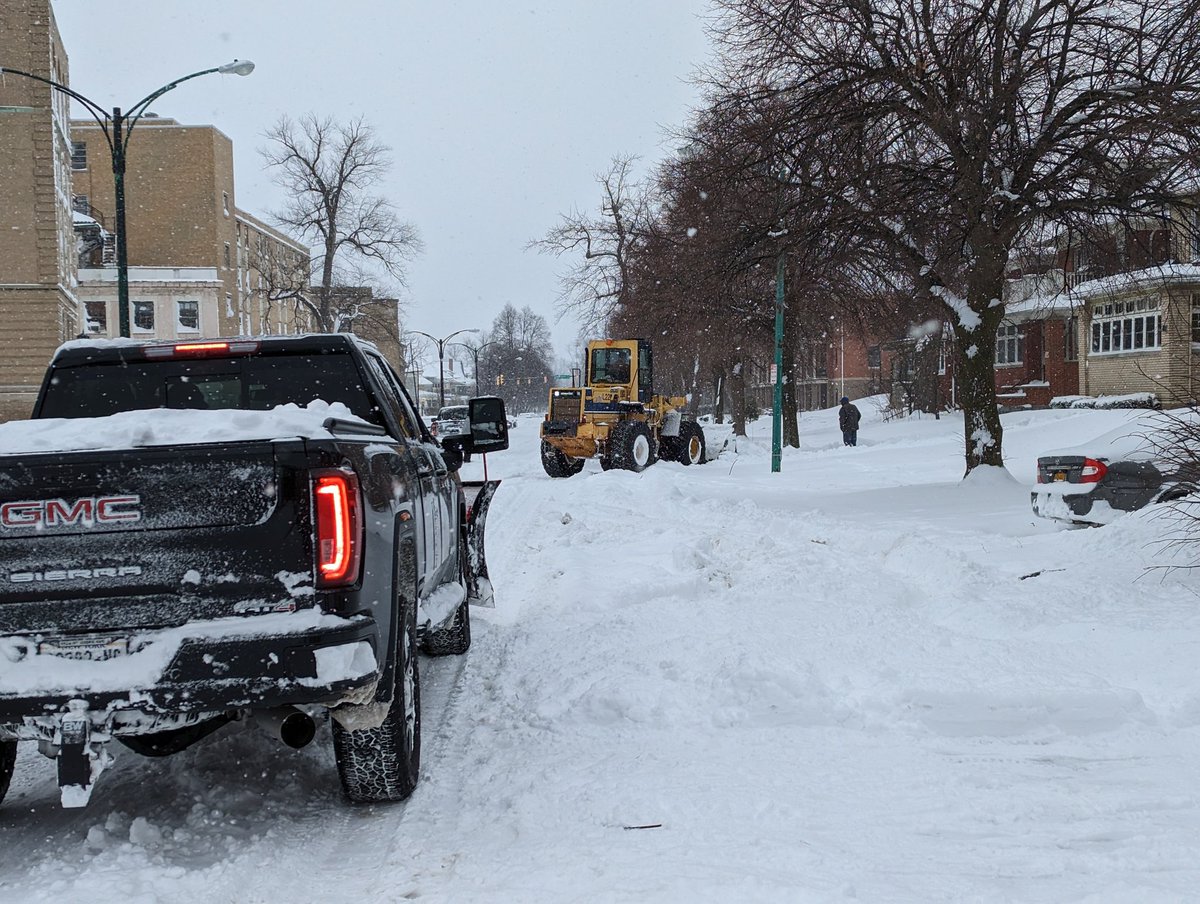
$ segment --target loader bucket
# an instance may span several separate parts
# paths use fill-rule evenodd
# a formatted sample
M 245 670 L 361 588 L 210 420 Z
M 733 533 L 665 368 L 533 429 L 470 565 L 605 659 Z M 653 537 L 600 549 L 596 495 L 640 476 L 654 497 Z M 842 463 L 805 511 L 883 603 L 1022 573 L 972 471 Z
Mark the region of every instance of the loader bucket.
M 494 595 L 489 578 L 485 555 L 484 536 L 487 512 L 501 480 L 463 481 L 463 489 L 467 507 L 467 545 L 468 559 L 467 580 L 468 600 L 471 605 L 494 607 Z

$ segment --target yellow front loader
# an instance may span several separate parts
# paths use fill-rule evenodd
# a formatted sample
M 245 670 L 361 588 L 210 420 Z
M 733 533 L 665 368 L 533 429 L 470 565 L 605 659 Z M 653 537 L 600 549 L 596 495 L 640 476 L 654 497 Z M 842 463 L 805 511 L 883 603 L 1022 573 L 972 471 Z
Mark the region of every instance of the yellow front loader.
M 541 428 L 541 461 L 549 477 L 568 477 L 580 472 L 588 458 L 598 458 L 604 470 L 616 468 L 639 472 L 660 458 L 690 465 L 705 461 L 705 437 L 696 421 L 684 418 L 685 398 L 654 395 L 652 385 L 652 349 L 647 341 L 635 339 L 605 339 L 588 342 L 582 387 L 551 389 L 549 409 Z

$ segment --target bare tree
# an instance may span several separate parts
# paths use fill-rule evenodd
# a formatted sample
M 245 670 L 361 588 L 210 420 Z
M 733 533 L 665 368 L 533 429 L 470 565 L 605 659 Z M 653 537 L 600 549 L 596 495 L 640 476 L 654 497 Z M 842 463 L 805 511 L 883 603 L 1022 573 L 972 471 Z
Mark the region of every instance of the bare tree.
M 308 311 L 320 329 L 331 332 L 349 330 L 373 302 L 345 289 L 362 285 L 354 268 L 377 268 L 401 286 L 405 280 L 405 266 L 422 247 L 415 227 L 401 220 L 391 202 L 377 193 L 381 181 L 391 168 L 388 148 L 378 140 L 371 126 L 361 118 L 345 123 L 308 114 L 295 121 L 284 116 L 266 135 L 270 143 L 261 153 L 267 166 L 275 170 L 275 182 L 289 193 L 289 201 L 275 216 L 280 225 L 314 244 L 311 270 L 302 283 L 277 273 L 272 292 L 275 301 L 295 303 Z
M 518 309 L 507 303 L 493 322 L 491 331 L 484 337 L 479 360 L 481 387 L 486 384 L 489 391 L 501 396 L 516 412 L 539 411 L 545 406 L 553 372 L 554 353 L 550 330 L 545 317 L 535 312 L 528 306 Z
M 878 251 L 878 259 L 906 273 L 915 291 L 939 298 L 955 335 L 968 471 L 980 464 L 1003 466 L 1002 435 L 993 382 L 995 334 L 1005 312 L 1003 286 L 1012 248 L 1045 224 L 1120 212 L 1155 212 L 1187 190 L 1186 177 L 1195 171 L 1200 112 L 1200 0 L 970 0 L 920 3 L 909 0 L 721 0 L 723 67 L 713 75 L 713 89 L 733 116 L 762 107 L 782 112 L 774 128 L 775 146 L 790 148 L 794 157 L 822 162 L 819 171 L 808 176 L 826 204 L 846 209 Z
M 627 302 L 632 251 L 645 229 L 649 214 L 648 194 L 631 179 L 631 169 L 637 158 L 624 156 L 614 158 L 607 172 L 595 176 L 602 193 L 599 217 L 577 211 L 563 216 L 560 224 L 549 231 L 543 239 L 531 243 L 531 248 L 560 257 L 581 255 L 561 277 L 560 300 L 566 310 L 572 311 L 580 321 L 582 333 L 601 331 L 614 310 Z

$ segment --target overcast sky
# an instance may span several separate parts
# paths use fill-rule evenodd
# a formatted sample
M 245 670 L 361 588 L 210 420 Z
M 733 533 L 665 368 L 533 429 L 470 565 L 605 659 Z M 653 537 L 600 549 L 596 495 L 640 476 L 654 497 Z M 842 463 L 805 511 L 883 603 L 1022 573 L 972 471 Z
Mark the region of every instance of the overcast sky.
M 639 155 L 644 168 L 675 149 L 667 131 L 682 124 L 699 97 L 690 77 L 710 56 L 705 30 L 709 0 L 563 0 L 415 2 L 411 0 L 210 0 L 200 2 L 54 0 L 55 13 L 69 55 L 71 86 L 106 107 L 130 105 L 173 78 L 241 57 L 258 64 L 250 78 L 211 75 L 179 87 L 156 103 L 153 112 L 191 124 L 214 124 L 234 140 L 237 204 L 266 218 L 282 199 L 257 155 L 266 129 L 283 114 L 363 115 L 392 149 L 395 165 L 384 192 L 419 229 L 426 249 L 410 268 L 406 326 L 441 336 L 462 328 L 488 328 L 503 304 L 529 305 L 550 321 L 560 355 L 575 337 L 573 322 L 556 323 L 559 261 L 524 249 L 573 207 L 596 209 L 600 198 L 593 178 L 617 154 Z

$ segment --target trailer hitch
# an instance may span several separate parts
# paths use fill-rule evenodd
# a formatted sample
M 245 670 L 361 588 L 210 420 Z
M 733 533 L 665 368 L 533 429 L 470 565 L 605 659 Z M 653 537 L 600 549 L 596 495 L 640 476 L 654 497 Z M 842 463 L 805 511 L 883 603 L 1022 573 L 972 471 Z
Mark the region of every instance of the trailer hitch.
M 61 804 L 64 808 L 79 808 L 87 805 L 96 780 L 113 759 L 107 748 L 112 737 L 102 716 L 100 729 L 95 726 L 86 701 L 76 699 L 68 702 L 67 711 L 57 718 L 52 737 L 41 745 L 42 752 L 56 758 Z

